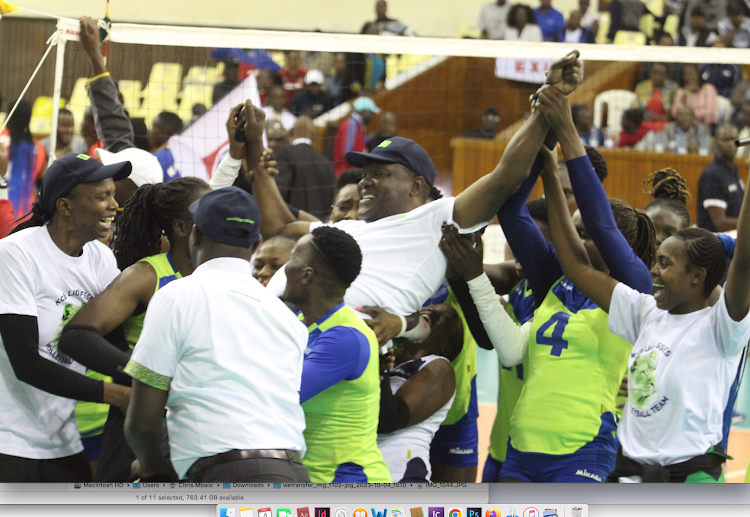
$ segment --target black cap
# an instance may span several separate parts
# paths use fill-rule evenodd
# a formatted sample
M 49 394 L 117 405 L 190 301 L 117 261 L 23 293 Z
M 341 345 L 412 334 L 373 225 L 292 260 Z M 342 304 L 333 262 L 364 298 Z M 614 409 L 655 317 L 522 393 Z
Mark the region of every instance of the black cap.
M 427 152 L 413 140 L 402 137 L 393 137 L 383 141 L 371 152 L 346 152 L 345 161 L 352 166 L 362 168 L 370 161 L 377 161 L 385 163 L 399 163 L 425 179 L 429 185 L 433 186 L 437 174 L 434 165 Z
M 130 162 L 123 162 L 105 166 L 97 160 L 85 154 L 79 154 L 71 153 L 53 162 L 46 171 L 42 181 L 39 199 L 39 206 L 46 215 L 51 216 L 55 209 L 57 200 L 68 195 L 78 184 L 83 183 L 97 182 L 109 178 L 118 181 L 125 179 L 131 174 L 132 166 Z
M 261 212 L 253 196 L 238 187 L 230 186 L 209 192 L 191 204 L 188 210 L 193 214 L 195 223 L 200 231 L 214 241 L 236 247 L 249 248 L 259 240 L 260 230 Z

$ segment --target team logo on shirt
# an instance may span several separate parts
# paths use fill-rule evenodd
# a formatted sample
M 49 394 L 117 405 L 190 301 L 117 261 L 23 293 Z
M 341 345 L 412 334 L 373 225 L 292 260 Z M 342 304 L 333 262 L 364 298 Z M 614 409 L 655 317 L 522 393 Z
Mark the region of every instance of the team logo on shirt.
M 628 389 L 630 402 L 635 408 L 641 410 L 647 407 L 656 394 L 656 369 L 658 357 L 657 358 L 658 351 L 654 349 L 651 353 L 639 355 L 635 358 L 630 368 L 628 379 Z

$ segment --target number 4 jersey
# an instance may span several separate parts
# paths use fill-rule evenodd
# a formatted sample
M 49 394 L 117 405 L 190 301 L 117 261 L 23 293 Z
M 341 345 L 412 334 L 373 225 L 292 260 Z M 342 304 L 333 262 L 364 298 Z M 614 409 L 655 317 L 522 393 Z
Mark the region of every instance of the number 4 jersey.
M 541 305 L 535 312 L 530 335 L 527 380 L 512 416 L 510 434 L 512 446 L 519 451 L 554 455 L 571 454 L 598 437 L 597 444 L 610 451 L 616 451 L 614 436 L 616 430 L 615 417 L 615 397 L 625 372 L 632 345 L 611 333 L 608 327 L 608 314 L 593 303 L 564 276 L 553 285 Z

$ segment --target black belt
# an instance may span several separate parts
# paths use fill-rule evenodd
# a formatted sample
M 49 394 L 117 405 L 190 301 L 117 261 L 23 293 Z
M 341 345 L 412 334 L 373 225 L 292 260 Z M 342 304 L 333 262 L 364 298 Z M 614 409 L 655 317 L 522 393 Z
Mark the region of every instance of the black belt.
M 722 473 L 722 466 L 726 459 L 734 459 L 726 455 L 721 445 L 717 445 L 710 448 L 706 454 L 694 457 L 679 463 L 665 466 L 640 464 L 634 460 L 623 456 L 621 447 L 618 453 L 615 471 L 609 475 L 610 481 L 616 482 L 619 477 L 641 476 L 643 483 L 681 483 L 691 474 L 702 471 L 710 475 L 717 481 Z
M 197 460 L 189 469 L 188 476 L 195 474 L 212 466 L 228 462 L 250 459 L 278 459 L 287 460 L 291 462 L 300 463 L 300 457 L 298 452 L 293 450 L 271 449 L 257 449 L 255 450 L 233 450 Z

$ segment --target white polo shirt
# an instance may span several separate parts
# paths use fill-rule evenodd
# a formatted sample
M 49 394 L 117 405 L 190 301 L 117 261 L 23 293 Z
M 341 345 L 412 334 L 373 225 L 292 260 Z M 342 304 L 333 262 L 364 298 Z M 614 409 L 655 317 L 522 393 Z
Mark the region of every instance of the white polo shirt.
M 721 442 L 723 435 L 723 413 L 728 401 L 730 388 L 737 373 L 742 351 L 750 336 L 750 315 L 739 322 L 732 320 L 727 311 L 724 291 L 715 306 L 686 314 L 676 315 L 657 308 L 653 296 L 640 293 L 620 283 L 613 292 L 609 314 L 609 327 L 611 332 L 634 344 L 628 367 L 628 398 L 617 432 L 625 456 L 644 464 L 672 465 L 706 453 L 710 447 Z
M 345 220 L 326 225 L 341 229 L 354 237 L 359 245 L 363 256 L 361 272 L 346 292 L 345 302 L 349 307 L 376 306 L 397 314 L 408 315 L 419 311 L 424 303 L 440 288 L 445 276 L 447 261 L 439 247 L 443 223 L 453 223 L 453 213 L 455 198 L 451 197 L 430 202 L 409 212 L 380 219 L 372 222 Z M 278 296 L 283 295 L 287 276 L 280 269 L 266 287 Z M 470 233 L 478 230 L 488 223 L 482 223 L 460 233 Z M 325 224 L 314 221 L 310 226 L 310 231 Z
M 282 302 L 252 277 L 250 262 L 235 258 L 215 258 L 199 266 L 191 276 L 171 283 L 156 293 L 150 302 L 140 338 L 125 371 L 142 382 L 158 389 L 169 390 L 167 424 L 170 440 L 171 460 L 178 475 L 183 479 L 195 460 L 236 449 L 286 449 L 305 452 L 303 433 L 305 421 L 299 398 L 303 359 L 308 337 L 307 329 Z
M 39 334 L 39 355 L 45 359 L 82 374 L 87 369 L 66 355 L 57 351 L 57 342 L 63 327 L 83 305 L 102 292 L 119 273 L 113 252 L 98 241 L 86 242 L 80 256 L 73 257 L 61 251 L 52 240 L 47 226 L 26 229 L 0 240 L 0 314 L 12 314 L 36 317 Z M 0 453 L 20 457 L 35 459 L 54 459 L 76 454 L 83 450 L 74 414 L 77 401 L 50 394 L 17 380 L 0 336 Z

